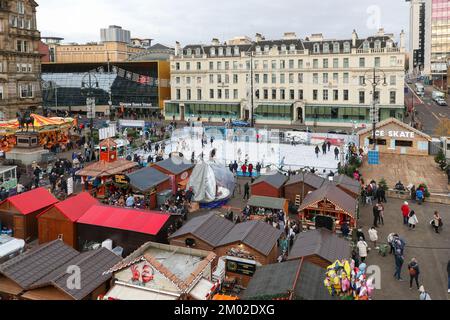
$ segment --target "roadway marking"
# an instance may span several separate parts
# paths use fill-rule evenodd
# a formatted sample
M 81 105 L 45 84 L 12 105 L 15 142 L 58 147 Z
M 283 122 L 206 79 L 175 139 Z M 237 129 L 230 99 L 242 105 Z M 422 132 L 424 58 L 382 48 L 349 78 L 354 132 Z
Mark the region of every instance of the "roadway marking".
M 413 95 L 417 96 L 416 97 L 421 103 L 422 104 L 424 103 L 422 99 L 416 94 L 415 90 L 412 89 L 409 84 L 406 84 L 408 88 L 412 91 Z

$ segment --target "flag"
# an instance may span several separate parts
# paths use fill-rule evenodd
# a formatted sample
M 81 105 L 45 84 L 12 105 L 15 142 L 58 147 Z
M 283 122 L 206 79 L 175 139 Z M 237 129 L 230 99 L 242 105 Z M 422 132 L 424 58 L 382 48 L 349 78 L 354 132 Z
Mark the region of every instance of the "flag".
M 140 76 L 139 74 L 133 73 L 132 76 L 132 81 L 137 82 L 139 82 Z
M 118 76 L 123 78 L 125 77 L 125 73 L 126 71 L 124 69 L 118 68 L 117 75 L 118 73 Z
M 141 84 L 149 84 L 150 80 L 150 77 L 142 75 L 139 75 L 139 80 L 137 81 Z
M 127 78 L 125 79 L 131 80 L 132 78 L 132 72 L 130 72 L 126 71 L 125 77 Z

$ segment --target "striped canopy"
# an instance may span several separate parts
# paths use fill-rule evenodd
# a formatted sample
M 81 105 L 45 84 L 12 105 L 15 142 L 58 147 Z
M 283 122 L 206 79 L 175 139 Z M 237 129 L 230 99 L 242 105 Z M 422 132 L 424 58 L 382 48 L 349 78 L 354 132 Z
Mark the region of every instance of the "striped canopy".
M 75 120 L 72 118 L 61 118 L 57 117 L 49 118 L 39 115 L 35 114 L 30 114 L 34 119 L 34 127 L 39 131 L 44 130 L 47 128 L 59 128 L 70 127 Z M 0 122 L 0 134 L 10 133 L 14 133 L 20 128 L 19 122 L 16 118 L 15 120 L 5 121 Z

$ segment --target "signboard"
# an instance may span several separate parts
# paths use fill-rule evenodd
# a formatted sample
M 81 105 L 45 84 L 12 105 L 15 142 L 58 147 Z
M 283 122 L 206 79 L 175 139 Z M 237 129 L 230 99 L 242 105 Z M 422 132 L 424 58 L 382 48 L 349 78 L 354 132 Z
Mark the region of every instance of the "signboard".
M 375 133 L 376 137 L 381 137 L 400 138 L 406 138 L 413 139 L 416 137 L 415 136 L 414 132 L 404 131 L 389 130 L 389 131 L 380 130 L 376 130 Z
M 105 128 L 103 128 L 99 129 L 99 138 L 100 140 L 104 140 L 108 138 L 111 138 L 116 136 L 116 129 L 115 125 L 110 125 L 109 127 Z
M 67 194 L 69 195 L 73 194 L 74 190 L 73 191 L 74 187 L 73 189 L 74 185 L 74 182 L 72 177 L 71 177 L 67 179 Z
M 379 153 L 378 151 L 370 150 L 372 151 L 368 151 L 368 161 L 369 165 L 379 165 Z
M 226 266 L 226 271 L 238 274 L 249 276 L 253 276 L 256 270 L 256 264 L 254 263 L 247 263 L 243 261 L 236 259 L 236 260 L 228 258 L 227 257 Z
M 152 103 L 120 103 L 119 106 L 125 108 L 151 108 L 153 107 Z
M 127 185 L 129 182 L 129 177 L 123 174 L 116 174 L 113 179 L 116 184 L 123 185 Z
M 141 128 L 145 128 L 145 121 L 137 120 L 120 120 L 119 123 L 120 126 L 123 127 L 128 127 L 137 128 L 135 127 Z
M 87 118 L 90 119 L 94 119 L 95 117 L 96 111 L 95 98 L 88 98 L 86 99 L 87 111 Z

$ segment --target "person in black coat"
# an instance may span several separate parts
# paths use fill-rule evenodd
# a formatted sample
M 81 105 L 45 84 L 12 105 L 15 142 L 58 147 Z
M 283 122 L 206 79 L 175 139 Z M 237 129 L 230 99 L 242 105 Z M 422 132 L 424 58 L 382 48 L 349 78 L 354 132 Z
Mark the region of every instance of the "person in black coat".
M 376 229 L 378 226 L 378 222 L 380 217 L 380 213 L 379 209 L 377 205 L 374 205 L 373 208 L 373 214 L 374 220 L 373 225 Z

